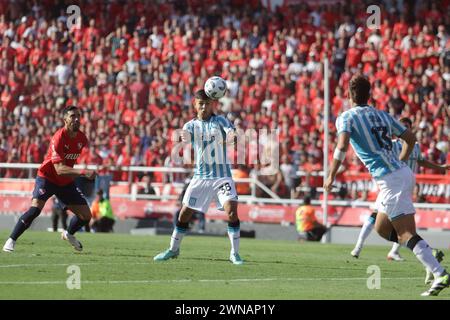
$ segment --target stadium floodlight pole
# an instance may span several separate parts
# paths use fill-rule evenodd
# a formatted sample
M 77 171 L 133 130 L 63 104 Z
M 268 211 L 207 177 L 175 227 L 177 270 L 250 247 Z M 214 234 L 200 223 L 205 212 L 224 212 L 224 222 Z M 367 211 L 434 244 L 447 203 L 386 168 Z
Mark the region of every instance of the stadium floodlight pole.
M 323 176 L 324 182 L 328 174 L 328 156 L 329 134 L 329 73 L 329 64 L 328 57 L 325 56 L 324 61 L 324 122 L 324 129 L 323 162 Z M 323 206 L 323 223 L 328 229 L 328 192 L 324 189 L 324 194 L 322 206 Z M 329 231 L 322 238 L 322 243 L 326 243 L 329 242 Z

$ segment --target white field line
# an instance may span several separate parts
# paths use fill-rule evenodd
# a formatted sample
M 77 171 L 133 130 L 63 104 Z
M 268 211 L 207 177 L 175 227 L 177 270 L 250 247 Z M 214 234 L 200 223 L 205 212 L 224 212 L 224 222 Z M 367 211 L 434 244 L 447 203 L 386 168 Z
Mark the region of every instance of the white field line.
M 18 268 L 37 267 L 43 266 L 52 267 L 67 266 L 74 265 L 81 266 L 96 265 L 105 264 L 105 262 L 99 262 L 81 263 L 73 262 L 75 263 L 48 264 L 50 263 L 44 264 L 46 263 L 38 264 L 18 264 L 4 265 L 0 265 L 0 269 L 3 268 Z M 151 262 L 139 262 L 125 263 L 127 262 L 121 263 L 120 262 L 112 263 L 109 262 L 106 264 L 111 265 L 121 265 L 125 264 L 130 265 L 146 265 L 150 263 Z
M 61 267 L 73 265 L 80 266 L 103 265 L 106 263 L 103 261 L 101 262 L 88 262 L 84 263 L 80 262 L 66 263 L 40 263 L 32 264 L 34 263 L 28 264 L 18 264 L 0 265 L 0 269 L 5 268 L 22 268 L 45 267 Z M 107 265 L 149 265 L 154 262 L 150 259 L 146 262 L 108 262 Z M 335 269 L 349 269 L 346 267 L 332 267 Z
M 349 278 L 259 278 L 237 279 L 179 279 L 157 280 L 121 280 L 113 281 L 115 280 L 93 281 L 90 280 L 80 281 L 84 284 L 146 284 L 169 283 L 176 283 L 197 282 L 201 283 L 216 282 L 259 282 L 282 281 L 358 281 L 367 280 L 367 277 L 351 277 Z M 63 267 L 71 265 L 83 266 L 103 264 L 105 262 L 79 263 L 75 262 L 73 263 L 49 264 L 22 264 L 0 265 L 0 268 L 18 268 L 41 267 Z M 66 284 L 66 281 L 0 281 L 0 285 L 53 285 Z M 385 277 L 380 280 L 398 280 L 421 279 L 423 278 L 401 277 Z M 151 262 L 134 262 L 132 263 L 109 263 L 109 265 L 114 264 L 120 265 L 124 264 L 131 265 L 146 265 Z
M 243 279 L 197 279 L 199 280 L 191 279 L 179 279 L 157 280 L 119 280 L 93 281 L 89 280 L 81 281 L 82 284 L 106 284 L 110 285 L 117 284 L 147 284 L 170 283 L 209 282 L 257 282 L 280 281 L 358 281 L 367 280 L 367 278 L 361 277 L 362 278 L 353 277 L 351 278 L 265 278 Z M 0 285 L 55 285 L 66 284 L 66 281 L 0 281 Z M 397 278 L 393 277 L 385 277 L 380 280 L 413 280 L 422 279 L 422 277 L 401 277 Z

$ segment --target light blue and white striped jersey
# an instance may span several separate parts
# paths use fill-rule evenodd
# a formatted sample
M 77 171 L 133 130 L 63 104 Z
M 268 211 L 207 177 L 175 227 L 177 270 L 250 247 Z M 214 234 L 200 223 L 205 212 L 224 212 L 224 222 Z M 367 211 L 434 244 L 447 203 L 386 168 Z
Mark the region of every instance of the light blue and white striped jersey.
M 419 144 L 416 142 L 409 158 L 407 162 L 406 163 L 411 169 L 413 173 L 417 173 L 418 171 L 418 161 L 420 161 L 424 160 L 423 156 L 422 156 Z M 402 149 L 402 141 L 398 139 L 392 141 L 393 143 L 393 148 L 394 152 L 397 154 L 397 158 L 399 156 Z
M 378 110 L 371 106 L 356 106 L 342 113 L 336 120 L 336 125 L 338 133 L 347 132 L 350 134 L 350 142 L 357 156 L 364 164 L 374 179 L 380 178 L 405 166 L 406 164 L 399 160 L 397 155 L 393 150 L 392 135 L 400 136 L 406 129 L 402 124 L 385 111 Z
M 230 121 L 222 116 L 213 115 L 209 119 L 204 121 L 197 118 L 191 120 L 184 125 L 182 129 L 189 132 L 191 136 L 191 140 L 194 150 L 195 169 L 193 178 L 204 179 L 215 179 L 225 177 L 232 177 L 230 165 L 226 153 L 226 135 L 229 131 L 236 130 Z

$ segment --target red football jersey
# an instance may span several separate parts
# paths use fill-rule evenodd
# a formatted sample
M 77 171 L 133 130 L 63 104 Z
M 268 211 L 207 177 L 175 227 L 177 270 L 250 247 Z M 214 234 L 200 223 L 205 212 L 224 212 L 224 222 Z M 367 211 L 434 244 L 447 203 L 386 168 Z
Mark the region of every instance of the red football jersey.
M 57 185 L 63 186 L 73 182 L 73 178 L 65 176 L 59 176 L 54 168 L 54 164 L 58 163 L 62 163 L 67 166 L 73 167 L 81 153 L 82 149 L 86 146 L 88 142 L 85 134 L 79 131 L 74 138 L 70 138 L 65 128 L 62 128 L 56 132 L 52 138 L 48 151 L 43 162 L 38 171 L 38 176 L 42 177 Z

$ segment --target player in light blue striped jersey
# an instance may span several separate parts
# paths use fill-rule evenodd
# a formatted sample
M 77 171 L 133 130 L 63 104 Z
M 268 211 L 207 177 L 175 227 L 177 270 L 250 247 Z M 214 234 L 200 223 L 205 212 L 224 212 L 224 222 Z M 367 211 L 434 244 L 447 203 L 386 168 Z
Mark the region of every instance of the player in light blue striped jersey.
M 387 240 L 400 243 L 410 248 L 420 262 L 433 273 L 435 279 L 430 289 L 421 294 L 425 296 L 438 295 L 442 290 L 450 285 L 450 276 L 440 264 L 434 256 L 429 245 L 417 234 L 414 217 L 415 211 L 412 199 L 412 194 L 415 183 L 415 177 L 412 171 L 405 163 L 413 150 L 416 140 L 414 134 L 386 112 L 378 110 L 368 104 L 371 87 L 369 80 L 361 75 L 356 75 L 350 80 L 349 89 L 349 96 L 352 107 L 339 116 L 336 123 L 338 139 L 329 174 L 324 183 L 324 188 L 327 192 L 331 191 L 338 169 L 345 158 L 345 154 L 350 143 L 356 154 L 364 164 L 378 185 L 379 191 L 376 203 L 376 208 L 378 212 L 375 223 L 375 228 L 380 235 Z M 394 153 L 392 139 L 394 135 L 400 138 L 405 142 L 399 156 Z
M 440 165 L 427 160 L 422 156 L 419 144 L 416 142 L 412 151 L 406 163 L 415 174 L 418 173 L 418 167 L 421 166 L 438 170 L 442 172 L 450 169 L 450 165 Z M 371 232 L 375 223 L 377 213 L 376 209 L 362 226 L 355 248 L 351 251 L 351 255 L 356 258 L 358 258 L 364 245 L 365 241 Z M 400 255 L 398 251 L 400 247 L 398 243 L 394 243 L 392 248 L 387 256 L 388 260 L 399 261 L 405 260 Z M 399 156 L 403 147 L 403 143 L 401 139 L 392 139 L 394 153 Z M 412 121 L 408 118 L 403 118 L 399 121 L 407 128 L 412 130 Z M 444 254 L 441 250 L 434 249 L 433 254 L 440 263 L 442 261 Z M 433 277 L 433 275 L 428 269 L 425 280 L 426 284 L 430 283 Z
M 450 164 L 446 164 L 440 165 L 436 163 L 432 162 L 428 160 L 423 157 L 421 152 L 419 143 L 417 141 L 411 154 L 406 163 L 411 169 L 417 175 L 419 166 L 432 169 L 437 170 L 442 173 L 446 173 L 446 170 L 450 170 Z M 394 152 L 399 155 L 401 151 L 403 144 L 403 142 L 399 139 L 393 140 Z M 412 121 L 408 118 L 403 118 L 399 121 L 407 128 L 412 130 Z
M 208 209 L 213 198 L 219 206 L 219 209 L 224 210 L 229 218 L 228 227 L 228 233 L 231 244 L 231 250 L 229 259 L 233 264 L 240 265 L 244 263 L 239 254 L 240 230 L 240 223 L 237 212 L 237 194 L 225 148 L 228 143 L 233 143 L 236 135 L 234 126 L 225 117 L 214 115 L 213 110 L 214 100 L 209 98 L 203 89 L 195 92 L 194 106 L 197 112 L 197 117 L 187 123 L 183 127 L 182 141 L 191 144 L 194 150 L 194 158 L 195 166 L 194 175 L 183 197 L 183 206 L 179 215 L 178 221 L 172 235 L 169 249 L 155 256 L 154 261 L 162 261 L 177 257 L 179 253 L 179 247 L 188 227 L 188 223 L 195 211 L 205 213 Z
M 183 130 L 187 133 L 186 138 L 190 140 L 194 149 L 194 155 L 195 169 L 193 178 L 200 179 L 207 179 L 228 178 L 232 178 L 231 169 L 226 154 L 226 143 L 221 143 L 228 135 L 236 130 L 229 120 L 221 116 L 211 114 L 207 121 L 196 118 L 192 119 L 183 126 Z

